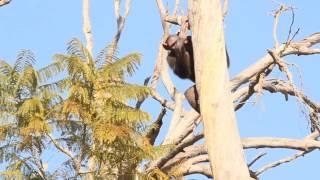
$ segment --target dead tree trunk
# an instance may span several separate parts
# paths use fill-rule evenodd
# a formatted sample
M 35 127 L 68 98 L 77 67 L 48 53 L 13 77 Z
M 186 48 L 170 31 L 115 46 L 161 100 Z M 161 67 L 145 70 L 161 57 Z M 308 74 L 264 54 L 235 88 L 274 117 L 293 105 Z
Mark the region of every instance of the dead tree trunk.
M 204 128 L 205 141 L 209 156 L 213 177 L 217 180 L 246 180 L 250 179 L 248 168 L 245 161 L 243 149 L 241 143 L 234 110 L 231 95 L 230 89 L 228 85 L 229 80 L 226 57 L 223 24 L 223 19 L 221 9 L 220 0 L 189 0 L 189 18 L 191 26 L 195 61 L 195 65 L 197 88 L 200 95 L 200 102 L 201 112 Z

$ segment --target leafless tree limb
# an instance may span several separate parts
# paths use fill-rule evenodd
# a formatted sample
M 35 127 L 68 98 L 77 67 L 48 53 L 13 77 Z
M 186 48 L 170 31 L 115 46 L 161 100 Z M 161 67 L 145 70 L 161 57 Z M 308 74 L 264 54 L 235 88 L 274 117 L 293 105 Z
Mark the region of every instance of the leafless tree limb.
M 165 19 L 166 22 L 176 25 L 180 25 L 180 26 L 189 18 L 186 16 L 166 16 Z
M 166 113 L 166 109 L 164 108 L 163 108 L 158 116 L 157 120 L 153 123 L 152 128 L 147 134 L 146 136 L 149 140 L 151 145 L 152 144 L 153 145 L 159 133 L 163 123 L 163 117 L 164 117 Z
M 320 105 L 314 102 L 309 98 L 301 91 L 296 88 L 290 83 L 284 82 L 286 81 L 276 80 L 268 80 L 263 86 L 264 89 L 272 93 L 279 92 L 285 95 L 286 97 L 287 95 L 296 96 L 299 100 L 299 101 L 307 106 L 309 110 L 309 115 L 311 123 L 311 126 L 312 130 L 316 130 L 320 133 L 320 126 L 319 119 L 317 113 L 320 113 Z
M 248 82 L 251 78 L 265 70 L 268 67 L 274 62 L 273 58 L 268 54 L 267 54 L 255 63 L 234 77 L 230 82 L 230 88 L 233 92 L 234 91 L 242 85 Z M 312 48 L 311 47 L 316 44 L 320 42 L 320 33 L 315 33 L 300 41 L 292 42 L 281 55 L 281 57 L 289 55 L 305 55 L 320 54 L 320 49 Z M 278 53 L 281 51 L 285 48 L 285 45 L 282 45 L 272 51 L 276 52 L 274 53 Z
M 320 54 L 320 49 L 311 47 L 314 45 L 320 43 L 320 33 L 316 33 L 309 36 L 302 40 L 292 41 L 298 31 L 291 37 L 292 26 L 294 21 L 294 13 L 292 8 L 283 5 L 275 14 L 275 23 L 273 32 L 273 36 L 275 43 L 275 48 L 269 50 L 267 54 L 256 63 L 243 71 L 236 76 L 229 82 L 230 87 L 232 91 L 236 109 L 241 108 L 253 94 L 261 94 L 263 89 L 272 93 L 279 92 L 288 95 L 295 96 L 310 108 L 310 118 L 320 112 L 319 105 L 304 95 L 302 91 L 295 88 L 293 84 L 292 76 L 284 60 L 280 58 L 290 55 L 305 55 Z M 160 158 L 150 163 L 148 170 L 157 167 L 166 171 L 171 169 L 179 163 L 205 156 L 206 152 L 204 145 L 193 145 L 194 142 L 204 137 L 202 134 L 195 136 L 189 122 L 194 122 L 194 120 L 184 123 L 186 128 L 180 128 L 182 123 L 184 110 L 180 105 L 177 106 L 179 99 L 175 88 L 167 72 L 168 68 L 165 59 L 167 54 L 163 49 L 160 42 L 159 51 L 156 63 L 151 84 L 153 91 L 153 98 L 160 102 L 164 106 L 172 110 L 178 109 L 180 112 L 173 116 L 176 121 L 172 122 L 172 127 L 179 127 L 179 132 L 172 133 L 172 129 L 168 135 L 169 136 L 175 135 L 170 141 L 177 146 L 172 151 Z M 301 140 L 282 138 L 273 138 L 244 138 L 242 141 L 244 148 L 281 148 L 301 150 L 305 152 L 320 148 L 320 143 L 316 140 L 305 139 Z M 173 16 L 169 16 L 168 12 L 163 4 L 162 0 L 156 0 L 159 10 L 164 33 L 161 43 L 165 39 L 169 31 L 170 24 L 182 25 L 183 20 L 186 16 L 176 16 L 178 0 L 176 1 L 176 5 Z M 288 36 L 287 42 L 283 44 L 279 44 L 276 32 L 280 13 L 287 10 L 292 10 L 293 17 Z M 266 78 L 272 71 L 277 64 L 281 71 L 285 73 L 289 82 L 278 80 L 266 80 Z M 157 85 L 160 75 L 173 101 L 169 101 L 161 97 L 156 90 Z M 208 177 L 211 177 L 209 166 L 199 166 L 199 164 L 192 164 L 186 169 L 187 175 L 196 172 L 206 175 L 206 169 L 208 173 Z M 228 8 L 228 0 L 226 0 L 223 2 L 227 4 L 223 7 Z M 263 154 L 254 160 L 250 165 L 263 156 Z M 238 88 L 249 82 L 249 86 Z M 192 143 L 190 142 L 192 137 L 193 139 Z
M 0 7 L 5 5 L 9 4 L 12 0 L 0 0 Z
M 298 90 L 293 86 L 284 81 L 278 80 L 268 80 L 263 86 L 264 89 L 267 90 L 272 93 L 279 92 L 283 93 L 284 94 L 288 94 L 294 96 L 297 94 L 301 97 L 304 103 L 308 106 L 309 106 L 317 112 L 320 113 L 320 105 L 314 102 L 305 95 L 304 96 L 303 92 Z
M 83 0 L 83 30 L 86 40 L 86 47 L 91 55 L 92 55 L 93 43 L 93 37 L 91 27 L 89 11 L 89 0 Z
M 159 45 L 158 55 L 156 61 L 155 69 L 154 69 L 150 86 L 154 92 L 153 91 L 153 96 L 156 100 L 160 100 L 163 102 L 159 102 L 163 105 L 163 103 L 167 102 L 167 100 L 162 100 L 164 99 L 159 97 L 161 96 L 156 92 L 157 85 L 159 79 L 161 75 L 164 84 L 170 96 L 174 99 L 176 91 L 176 89 L 172 81 L 169 76 L 168 71 L 168 66 L 166 62 L 165 61 L 167 54 L 167 53 L 162 46 L 162 44 L 166 37 L 168 36 L 169 32 L 170 24 L 165 22 L 165 17 L 166 17 L 168 13 L 163 4 L 162 0 L 156 0 L 158 7 L 161 21 L 164 33 L 162 37 L 161 41 Z
M 190 146 L 183 149 L 183 152 L 181 152 L 174 156 L 175 157 L 169 160 L 169 161 L 164 164 L 162 169 L 167 170 L 165 169 L 170 169 L 174 166 L 186 159 L 189 159 L 195 157 L 199 155 L 208 154 L 203 146 L 204 145 L 192 145 L 194 146 Z
M 75 157 L 72 152 L 65 148 L 53 137 L 49 134 L 47 134 L 47 135 L 56 148 L 61 152 L 68 156 L 72 161 L 75 166 L 75 170 L 77 171 L 78 174 L 80 172 L 81 164 Z
M 309 150 L 311 151 L 304 151 L 297 153 L 294 155 L 284 159 L 274 162 L 263 167 L 256 171 L 255 174 L 258 176 L 262 174 L 264 172 L 270 169 L 281 165 L 281 164 L 288 163 L 312 151 L 314 150 Z
M 176 16 L 177 14 L 178 9 L 180 5 L 180 0 L 176 0 L 175 2 L 175 6 L 173 11 L 173 15 Z
M 202 134 L 198 135 L 194 135 L 191 137 L 190 137 L 180 144 L 179 144 L 171 151 L 167 154 L 163 156 L 159 159 L 153 162 L 149 165 L 148 170 L 152 169 L 156 167 L 162 167 L 166 162 L 172 158 L 177 154 L 183 150 L 184 148 L 189 146 L 193 144 L 197 141 L 204 137 L 203 136 Z
M 121 0 L 114 0 L 114 6 L 115 14 L 117 25 L 117 31 L 112 41 L 109 49 L 108 50 L 106 61 L 108 62 L 112 62 L 112 58 L 113 58 L 118 45 L 118 43 L 119 41 L 124 28 L 126 19 L 130 11 L 131 5 L 131 0 L 126 0 L 125 3 L 125 9 L 123 17 L 120 12 L 120 10 Z
M 302 156 L 303 156 L 308 153 L 312 152 L 315 149 L 310 149 L 312 150 L 302 151 L 297 153 L 292 156 L 274 162 L 266 165 L 256 171 L 255 174 L 257 176 L 261 175 L 264 172 L 270 169 L 281 165 L 285 163 L 288 163 Z M 315 132 L 305 138 L 306 139 L 315 139 L 319 136 L 319 132 Z
M 315 140 L 308 140 L 310 139 L 304 140 L 300 140 L 284 138 L 261 137 L 260 137 L 258 138 L 246 138 L 242 139 L 242 141 L 244 148 L 248 149 L 249 148 L 282 148 L 299 150 L 306 151 L 317 148 L 320 149 L 320 142 Z
M 168 131 L 164 139 L 163 145 L 164 144 L 170 144 L 175 141 L 173 140 L 176 139 L 176 130 L 178 127 L 179 122 L 181 119 L 180 114 L 181 116 L 183 105 L 184 95 L 180 94 L 181 93 L 176 93 L 175 98 L 175 108 L 173 112 L 173 114 L 170 123 Z
M 300 140 L 299 139 L 277 138 L 272 137 L 268 138 L 243 138 L 242 141 L 243 146 L 245 149 L 256 148 L 279 148 L 292 149 L 306 151 L 310 151 L 316 149 L 320 149 L 320 142 L 316 140 L 315 139 L 320 136 L 318 132 L 314 132 L 308 136 L 304 139 Z M 193 145 L 185 146 L 185 147 L 182 152 L 178 153 L 172 157 L 169 161 L 162 166 L 163 169 L 169 169 L 174 166 L 178 164 L 183 160 L 187 160 L 187 159 L 196 157 L 200 155 L 206 154 L 206 150 L 205 146 L 202 144 L 200 145 Z M 197 135 L 200 136 L 202 135 Z
M 283 5 L 281 5 L 279 9 L 275 11 L 274 16 L 274 20 L 273 33 L 273 37 L 275 45 L 275 48 L 278 48 L 279 47 L 279 43 L 277 33 L 279 18 L 282 12 L 285 11 L 285 6 Z
M 261 158 L 266 155 L 268 154 L 265 152 L 262 153 L 259 153 L 256 157 L 252 158 L 254 159 L 252 160 L 251 161 L 248 165 L 248 167 L 250 167 Z
M 225 18 L 228 12 L 229 4 L 229 0 L 224 0 L 223 7 L 223 11 L 222 9 L 223 14 L 223 18 Z

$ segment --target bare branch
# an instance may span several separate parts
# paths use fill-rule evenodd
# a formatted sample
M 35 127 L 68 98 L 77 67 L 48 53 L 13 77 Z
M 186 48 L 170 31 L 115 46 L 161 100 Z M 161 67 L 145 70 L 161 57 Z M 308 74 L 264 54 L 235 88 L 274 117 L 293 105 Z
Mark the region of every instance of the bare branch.
M 160 76 L 161 75 L 164 84 L 168 92 L 172 99 L 174 99 L 176 91 L 176 89 L 172 81 L 169 76 L 168 71 L 168 65 L 166 61 L 165 60 L 167 56 L 167 53 L 162 46 L 162 44 L 165 39 L 169 34 L 169 32 L 170 24 L 165 22 L 165 18 L 168 14 L 168 13 L 163 4 L 162 0 L 157 0 L 157 3 L 160 15 L 162 25 L 164 33 L 162 37 L 161 41 L 159 45 L 158 54 L 156 61 L 156 64 L 153 73 L 151 83 L 151 85 L 150 85 L 154 92 L 152 94 L 155 99 L 159 101 L 162 105 L 167 102 L 167 101 L 162 98 L 161 97 L 156 91 L 156 90 Z
M 148 97 L 144 97 L 146 98 L 139 99 L 136 104 L 135 108 L 137 109 L 141 109 L 140 108 L 143 103 Z M 146 78 L 145 78 L 144 82 L 144 86 L 147 86 L 151 78 L 150 76 Z
M 298 158 L 303 156 L 308 153 L 312 152 L 315 149 L 312 149 L 310 150 L 299 152 L 291 156 L 284 159 L 279 160 L 272 163 L 266 165 L 259 169 L 255 172 L 255 175 L 258 176 L 264 172 L 270 169 L 281 165 L 285 163 L 288 163 Z M 319 132 L 315 132 L 304 138 L 307 139 L 315 139 L 319 136 Z
M 303 140 L 290 139 L 286 138 L 278 138 L 264 137 L 260 137 L 258 138 L 246 138 L 242 139 L 242 143 L 244 148 L 280 148 L 293 149 L 307 151 L 311 149 L 320 149 L 320 142 L 315 140 L 311 140 L 307 139 Z
M 47 135 L 56 148 L 61 152 L 68 156 L 72 161 L 75 166 L 75 170 L 79 173 L 81 165 L 81 164 L 74 156 L 72 152 L 65 148 L 56 140 L 49 134 L 47 134 Z
M 302 99 L 305 104 L 309 106 L 317 112 L 320 113 L 320 105 L 314 102 L 305 95 L 300 91 L 294 88 L 296 87 L 292 86 L 284 81 L 278 80 L 268 80 L 263 86 L 264 89 L 267 90 L 272 93 L 279 92 L 283 93 L 284 94 L 288 94 L 294 96 L 295 96 L 298 94 Z
M 285 8 L 284 5 L 281 5 L 279 9 L 275 12 L 274 16 L 274 20 L 273 33 L 273 37 L 275 45 L 275 48 L 278 48 L 279 46 L 279 42 L 277 37 L 277 33 L 278 23 L 280 15 L 284 9 Z
M 304 93 L 296 88 L 290 83 L 285 82 L 280 80 L 268 80 L 263 86 L 264 89 L 272 93 L 279 92 L 280 92 L 286 96 L 287 98 L 287 95 L 296 96 L 300 102 L 304 104 L 308 107 L 309 111 L 309 115 L 311 123 L 311 129 L 314 130 L 316 129 L 319 133 L 320 132 L 319 121 L 317 114 L 318 113 L 320 113 L 320 105 L 314 102 L 305 95 L 304 94 Z
M 251 78 L 265 70 L 265 69 L 271 65 L 274 61 L 271 56 L 268 54 L 262 58 L 252 65 L 240 73 L 230 81 L 230 88 L 233 92 L 234 91 L 243 84 L 248 82 Z M 320 54 L 320 49 L 312 49 L 311 47 L 316 44 L 320 42 L 320 33 L 315 33 L 304 39 L 300 41 L 290 43 L 290 44 L 286 49 L 280 56 L 281 57 L 289 55 L 305 55 Z M 285 45 L 281 45 L 280 47 L 273 50 L 276 53 L 278 53 L 285 48 Z
M 263 167 L 256 171 L 255 174 L 258 176 L 264 172 L 270 169 L 281 165 L 281 164 L 288 163 L 312 151 L 314 150 L 309 150 L 311 151 L 304 151 L 294 154 L 294 155 L 284 159 L 274 162 Z
M 183 150 L 184 148 L 189 146 L 193 144 L 197 141 L 203 138 L 203 135 L 201 134 L 199 135 L 192 135 L 194 136 L 187 138 L 189 139 L 185 139 L 185 141 L 178 145 L 171 151 L 167 154 L 163 156 L 159 159 L 153 162 L 149 165 L 148 170 L 152 169 L 156 167 L 161 167 L 172 158 L 177 154 Z
M 204 145 L 192 145 L 194 146 L 190 146 L 183 149 L 183 152 L 178 153 L 175 157 L 166 162 L 162 169 L 167 170 L 165 169 L 170 169 L 174 166 L 175 166 L 180 162 L 186 159 L 192 158 L 198 156 L 198 155 L 207 154 L 207 152 L 204 147 Z
M 173 15 L 176 16 L 177 14 L 178 9 L 180 4 L 180 0 L 176 0 L 175 2 L 175 6 L 173 11 Z
M 248 99 L 256 92 L 257 92 L 259 96 L 262 92 L 262 89 L 264 81 L 265 81 L 265 77 L 269 75 L 272 71 L 274 66 L 272 63 L 270 66 L 260 73 L 255 76 L 252 81 L 249 85 L 249 87 L 245 89 L 243 88 L 240 93 L 242 93 L 241 95 L 241 99 L 238 101 L 240 102 L 235 105 L 235 110 L 237 110 L 244 106 Z M 247 90 L 244 92 L 242 91 Z M 238 99 L 233 99 L 236 100 Z
M 179 121 L 181 120 L 181 116 L 180 116 L 182 112 L 183 106 L 184 95 L 180 94 L 181 93 L 176 93 L 175 98 L 175 107 L 170 123 L 168 131 L 164 139 L 163 144 L 171 144 L 176 138 L 179 134 L 177 134 L 176 128 L 178 128 Z
M 181 26 L 188 18 L 187 16 L 166 16 L 165 19 L 166 22 L 168 22 L 172 24 L 179 25 Z
M 288 80 L 292 86 L 294 84 L 293 82 L 293 78 L 291 73 L 284 62 L 279 55 L 275 53 L 275 52 L 271 50 L 267 50 L 268 52 L 274 60 L 279 67 L 280 71 L 284 72 L 286 75 L 288 79 Z
M 162 106 L 167 108 L 171 110 L 174 110 L 175 105 L 174 102 L 170 102 L 162 97 L 160 95 L 156 90 L 152 89 L 151 94 L 153 98 L 154 99 L 159 102 Z
M 93 37 L 91 27 L 89 11 L 89 0 L 83 0 L 83 30 L 86 40 L 86 47 L 91 55 L 92 55 L 93 43 Z
M 265 152 L 262 153 L 259 153 L 256 157 L 252 158 L 254 159 L 252 160 L 251 161 L 248 165 L 248 167 L 250 167 L 261 158 L 266 155 L 268 154 Z
M 149 139 L 150 143 L 151 144 L 153 145 L 156 139 L 156 138 L 158 135 L 162 126 L 163 122 L 162 120 L 166 113 L 166 109 L 164 107 L 158 116 L 157 120 L 151 125 L 153 126 L 152 129 L 147 133 L 146 137 Z
M 209 165 L 205 165 L 197 164 L 195 165 L 191 165 L 184 173 L 184 175 L 196 174 L 200 173 L 199 174 L 205 175 L 208 178 L 212 178 L 211 169 Z
M 225 18 L 228 12 L 229 4 L 229 0 L 224 0 L 223 7 L 223 11 L 222 9 L 223 14 L 223 18 Z
M 242 140 L 242 144 L 245 149 L 256 148 L 284 148 L 286 149 L 305 150 L 320 149 L 320 142 L 315 140 L 313 140 L 320 136 L 318 132 L 314 132 L 305 138 L 301 140 L 296 139 L 280 138 L 268 137 L 270 138 L 243 138 Z M 187 145 L 184 149 L 184 153 L 179 154 L 174 157 L 171 162 L 191 157 L 195 157 L 197 155 L 204 154 L 206 153 L 206 149 L 204 145 L 200 145 L 195 145 L 187 147 Z
M 131 0 L 126 0 L 125 3 L 125 11 L 123 17 L 120 13 L 120 7 L 121 1 L 119 0 L 114 0 L 114 6 L 115 14 L 117 25 L 117 31 L 112 41 L 109 49 L 107 55 L 108 53 L 106 60 L 108 62 L 112 62 L 112 58 L 114 55 L 117 48 L 118 44 L 119 41 L 125 25 L 125 21 L 130 11 L 131 5 Z
M 9 4 L 12 0 L 0 0 L 0 7 L 5 5 Z
M 166 27 L 166 24 L 164 20 L 166 15 L 167 15 L 167 12 L 164 5 L 162 0 L 156 0 L 160 15 L 162 26 L 165 31 Z

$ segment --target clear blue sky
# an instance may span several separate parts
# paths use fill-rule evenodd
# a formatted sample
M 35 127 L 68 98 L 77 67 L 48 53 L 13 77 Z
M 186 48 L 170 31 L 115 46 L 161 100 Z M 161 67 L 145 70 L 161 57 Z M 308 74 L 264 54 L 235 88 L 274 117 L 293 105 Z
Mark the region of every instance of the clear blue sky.
M 0 8 L 0 58 L 12 63 L 20 49 L 30 49 L 36 54 L 38 67 L 48 64 L 55 53 L 65 53 L 66 44 L 71 38 L 76 37 L 83 40 L 82 27 L 82 2 L 78 0 L 57 0 L 53 1 L 35 0 L 22 1 L 13 0 L 10 5 Z M 230 6 L 225 25 L 226 39 L 231 60 L 230 72 L 232 77 L 267 53 L 265 49 L 273 47 L 272 33 L 273 18 L 269 13 L 278 6 L 270 0 L 255 0 L 240 1 L 230 0 Z M 242 137 L 267 136 L 301 138 L 308 134 L 309 129 L 308 121 L 302 113 L 299 106 L 294 98 L 290 98 L 288 102 L 284 101 L 284 96 L 265 93 L 256 104 L 249 104 L 237 113 L 240 129 Z M 125 27 L 120 43 L 120 56 L 132 52 L 141 52 L 144 58 L 140 70 L 134 78 L 130 78 L 130 82 L 141 83 L 145 77 L 152 73 L 160 38 L 162 33 L 156 2 L 151 0 L 137 0 L 132 2 L 132 8 Z M 91 7 L 91 15 L 94 38 L 94 49 L 96 53 L 110 42 L 116 30 L 116 25 L 113 8 L 113 4 L 111 0 L 106 1 L 92 0 Z M 316 174 L 319 169 L 320 155 L 318 150 L 292 163 L 283 165 L 264 174 L 261 179 L 273 180 L 282 179 L 298 180 L 302 179 L 309 180 L 319 180 L 320 176 Z M 314 0 L 305 1 L 293 0 L 284 2 L 290 4 L 297 8 L 294 28 L 301 28 L 296 39 L 300 39 L 314 32 L 320 31 L 320 24 L 318 19 L 320 15 L 320 1 Z M 287 57 L 286 60 L 298 64 L 302 73 L 303 81 L 303 87 L 307 95 L 320 103 L 320 85 L 317 74 L 320 67 L 320 56 L 313 56 Z M 295 151 L 273 150 L 267 150 L 270 154 L 258 162 L 254 167 L 259 167 L 264 164 L 291 154 Z M 290 14 L 280 17 L 279 30 L 279 39 L 283 42 L 286 38 L 290 21 Z M 155 118 L 159 110 L 159 104 L 150 98 L 142 107 Z M 173 78 L 179 90 L 183 91 L 192 83 Z M 249 160 L 263 150 L 249 150 L 246 155 Z M 188 179 L 206 179 L 204 176 L 188 176 Z M 50 166 L 59 157 L 47 158 Z M 283 77 L 281 73 L 276 72 L 271 75 L 276 78 Z M 160 87 L 161 94 L 166 97 L 164 89 Z M 166 127 L 161 131 L 162 137 L 166 130 Z M 301 81 L 298 77 L 294 78 L 297 83 Z M 166 120 L 169 120 L 171 113 L 168 113 Z

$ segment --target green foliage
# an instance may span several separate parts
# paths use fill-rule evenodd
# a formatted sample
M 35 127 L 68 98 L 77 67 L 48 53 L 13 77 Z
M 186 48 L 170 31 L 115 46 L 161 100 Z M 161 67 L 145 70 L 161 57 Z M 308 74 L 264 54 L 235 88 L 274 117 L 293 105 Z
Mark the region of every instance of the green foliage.
M 57 101 L 53 101 L 54 97 L 58 97 L 55 93 L 48 91 L 44 88 L 40 88 L 41 82 L 39 74 L 45 79 L 49 79 L 52 74 L 43 74 L 32 67 L 36 59 L 30 51 L 24 50 L 18 54 L 16 62 L 12 66 L 4 61 L 0 61 L 0 75 L 1 79 L 0 84 L 0 137 L 1 141 L 0 154 L 0 161 L 9 163 L 7 170 L 1 173 L 1 177 L 15 177 L 18 179 L 24 177 L 34 177 L 39 175 L 35 175 L 38 170 L 35 165 L 39 160 L 36 157 L 41 155 L 46 140 L 44 135 L 50 132 L 51 128 L 48 122 L 50 108 L 59 102 Z M 55 73 L 59 73 L 57 69 Z
M 161 147 L 153 147 L 145 136 L 144 129 L 148 129 L 146 122 L 150 119 L 150 115 L 137 108 L 129 106 L 128 102 L 143 100 L 150 94 L 150 89 L 146 87 L 127 83 L 124 78 L 133 75 L 141 61 L 141 54 L 133 53 L 119 59 L 115 58 L 113 62 L 101 61 L 106 59 L 108 48 L 103 49 L 95 61 L 92 56 L 79 40 L 73 39 L 68 43 L 67 54 L 58 54 L 54 56 L 54 62 L 38 70 L 33 67 L 35 59 L 32 53 L 26 50 L 19 53 L 16 62 L 12 66 L 4 61 L 0 61 L 0 139 L 1 143 L 0 152 L 0 161 L 9 163 L 6 171 L 2 172 L 3 177 L 20 176 L 24 178 L 65 177 L 73 178 L 85 175 L 89 160 L 94 160 L 95 168 L 94 175 L 98 178 L 112 174 L 116 176 L 127 174 L 137 174 L 136 168 L 143 160 L 153 158 L 163 150 Z M 65 154 L 69 158 L 58 170 L 50 174 L 44 167 L 41 156 L 50 143 L 59 151 Z
M 77 120 L 80 124 L 79 128 L 83 131 L 87 131 L 87 139 L 82 138 L 83 133 L 78 134 L 76 139 L 79 139 L 77 147 L 95 145 L 91 152 L 81 154 L 85 159 L 94 156 L 101 166 L 97 168 L 96 176 L 101 176 L 112 172 L 114 168 L 123 173 L 132 173 L 136 167 L 144 158 L 152 158 L 153 148 L 143 136 L 138 127 L 142 125 L 144 121 L 150 119 L 149 114 L 128 105 L 128 100 L 139 100 L 149 96 L 150 90 L 146 87 L 125 83 L 125 75 L 132 75 L 136 70 L 141 58 L 141 54 L 130 54 L 112 63 L 97 64 L 99 60 L 93 61 L 91 56 L 81 43 L 74 38 L 69 44 L 68 51 L 68 55 L 64 55 L 60 54 L 55 56 L 55 62 L 61 62 L 66 68 L 69 82 L 68 95 L 63 105 L 63 110 L 65 121 Z

